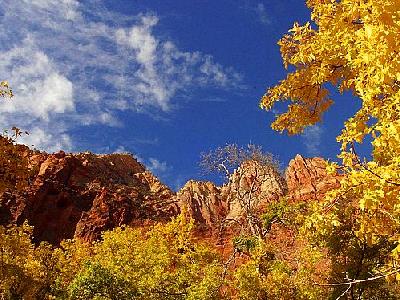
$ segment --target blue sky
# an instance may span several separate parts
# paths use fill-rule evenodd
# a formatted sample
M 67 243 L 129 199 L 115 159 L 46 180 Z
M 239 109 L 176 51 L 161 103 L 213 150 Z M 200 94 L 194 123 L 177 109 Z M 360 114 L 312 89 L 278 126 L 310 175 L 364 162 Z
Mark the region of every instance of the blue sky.
M 339 148 L 335 138 L 342 127 L 343 121 L 353 113 L 358 103 L 349 95 L 332 94 L 337 103 L 326 115 L 323 123 L 308 129 L 302 136 L 291 137 L 272 131 L 269 126 L 275 113 L 259 110 L 258 102 L 265 90 L 285 77 L 286 71 L 283 67 L 277 42 L 291 27 L 296 20 L 302 23 L 308 20 L 309 12 L 303 1 L 201 0 L 148 1 L 128 0 L 0 0 L 0 49 L 2 56 L 0 63 L 0 79 L 7 79 L 14 90 L 15 99 L 0 103 L 0 128 L 9 128 L 15 125 L 31 133 L 22 141 L 45 151 L 91 151 L 97 153 L 132 152 L 166 183 L 176 189 L 192 178 L 201 179 L 197 165 L 200 153 L 227 143 L 247 144 L 251 142 L 278 156 L 284 166 L 297 154 L 335 158 Z

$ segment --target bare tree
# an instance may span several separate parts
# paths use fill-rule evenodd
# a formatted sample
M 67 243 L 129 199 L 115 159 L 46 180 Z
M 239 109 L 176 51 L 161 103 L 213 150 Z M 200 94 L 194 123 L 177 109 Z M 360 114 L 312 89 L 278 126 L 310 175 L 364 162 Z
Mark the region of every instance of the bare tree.
M 223 227 L 229 223 L 239 224 L 241 232 L 248 232 L 252 235 L 263 239 L 269 229 L 264 228 L 263 223 L 260 217 L 259 205 L 261 201 L 271 197 L 271 194 L 265 194 L 264 186 L 269 185 L 272 190 L 285 191 L 286 185 L 280 173 L 279 167 L 279 163 L 272 154 L 263 152 L 262 147 L 250 144 L 245 147 L 240 147 L 235 144 L 227 144 L 226 146 L 220 147 L 206 153 L 201 154 L 200 167 L 207 173 L 218 173 L 223 174 L 229 183 L 230 191 L 228 200 L 233 206 L 235 210 L 240 212 L 241 218 L 237 219 L 228 216 L 221 225 L 221 234 L 223 230 Z
M 262 147 L 250 143 L 245 147 L 240 147 L 236 144 L 228 144 L 205 153 L 201 153 L 201 159 L 199 164 L 202 170 L 208 173 L 218 173 L 223 174 L 226 179 L 229 179 L 230 175 L 242 164 L 246 161 L 255 161 L 264 166 L 270 166 L 279 171 L 279 162 L 271 153 L 263 152 Z

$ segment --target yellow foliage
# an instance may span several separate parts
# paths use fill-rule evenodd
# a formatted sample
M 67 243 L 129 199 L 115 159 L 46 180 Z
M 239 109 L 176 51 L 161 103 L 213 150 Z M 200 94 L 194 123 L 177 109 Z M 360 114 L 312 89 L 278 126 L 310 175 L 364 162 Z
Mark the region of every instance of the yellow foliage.
M 22 226 L 0 227 L 0 299 L 86 299 L 185 299 L 189 300 L 202 299 L 210 300 L 225 299 L 222 289 L 224 283 L 222 262 L 218 255 L 201 243 L 194 241 L 191 229 L 193 224 L 182 215 L 166 224 L 157 224 L 146 230 L 123 227 L 104 233 L 103 240 L 93 243 L 87 243 L 76 239 L 63 241 L 60 247 L 55 249 L 46 244 L 34 245 L 31 240 L 32 228 L 26 224 Z
M 320 0 L 308 0 L 307 4 L 311 11 L 311 23 L 300 25 L 296 23 L 290 33 L 284 36 L 279 43 L 285 67 L 294 66 L 294 71 L 288 74 L 286 79 L 268 90 L 261 100 L 261 107 L 270 110 L 277 101 L 289 101 L 287 112 L 279 115 L 272 125 L 273 129 L 294 134 L 300 133 L 305 127 L 321 121 L 323 114 L 333 102 L 329 96 L 328 85 L 333 85 L 341 92 L 350 91 L 361 100 L 361 107 L 354 116 L 347 120 L 342 131 L 337 140 L 341 145 L 341 152 L 339 156 L 342 160 L 341 168 L 345 175 L 341 183 L 341 187 L 329 194 L 324 202 L 318 206 L 310 221 L 320 233 L 332 232 L 345 221 L 347 215 L 352 221 L 347 225 L 361 241 L 365 241 L 369 248 L 388 239 L 395 247 L 400 241 L 400 67 L 400 0 L 367 0 L 363 1 L 345 0 L 340 1 Z M 372 142 L 372 161 L 358 158 L 355 145 L 365 142 L 367 136 Z M 329 171 L 333 171 L 339 166 L 329 164 Z M 342 212 L 351 208 L 352 215 Z M 392 252 L 395 258 L 399 258 L 398 252 Z
M 322 253 L 318 250 L 308 246 L 304 247 L 302 251 L 293 254 L 296 266 L 292 266 L 286 261 L 278 258 L 282 255 L 273 246 L 267 242 L 262 242 L 259 246 L 255 248 L 249 260 L 235 270 L 234 276 L 235 280 L 234 285 L 237 291 L 239 299 L 285 299 L 289 300 L 294 299 L 325 299 L 329 297 L 330 289 L 324 288 L 315 284 L 312 280 L 318 272 L 316 269 L 318 263 L 322 257 Z
M 20 189 L 26 186 L 30 175 L 29 164 L 29 150 L 26 146 L 22 145 L 16 145 L 15 142 L 20 133 L 19 129 L 13 127 L 14 134 L 10 136 L 6 134 L 0 136 L 0 193 L 7 189 Z
M 183 214 L 166 224 L 157 224 L 147 230 L 122 227 L 104 233 L 101 241 L 90 244 L 75 240 L 62 242 L 61 249 L 56 250 L 54 256 L 57 257 L 58 276 L 53 289 L 55 295 L 69 299 L 113 299 L 176 299 L 222 299 L 221 289 L 223 282 L 222 275 L 222 264 L 218 256 L 203 245 L 194 241 L 192 234 L 193 221 L 187 221 Z
M 19 129 L 13 126 L 11 135 L 9 135 L 7 131 L 0 135 L 0 193 L 9 188 L 15 188 L 19 189 L 25 186 L 29 177 L 28 164 L 28 150 L 25 146 L 19 145 L 14 145 L 18 137 L 24 133 Z M 9 98 L 13 97 L 12 91 L 6 81 L 0 81 L 0 97 Z
M 0 299 L 25 299 L 29 300 L 40 299 L 48 299 L 50 288 L 55 278 L 55 261 L 52 254 L 53 248 L 45 243 L 35 247 L 31 241 L 32 227 L 25 225 L 18 227 L 13 226 L 8 228 L 0 226 Z
M 13 93 L 7 81 L 0 81 L 0 97 L 13 97 Z

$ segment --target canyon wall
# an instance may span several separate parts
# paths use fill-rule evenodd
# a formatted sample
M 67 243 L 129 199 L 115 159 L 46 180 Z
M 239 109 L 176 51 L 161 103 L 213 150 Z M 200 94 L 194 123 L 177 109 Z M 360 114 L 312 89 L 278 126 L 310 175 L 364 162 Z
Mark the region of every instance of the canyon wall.
M 339 184 L 340 176 L 328 176 L 325 170 L 326 162 L 320 158 L 304 158 L 299 155 L 291 160 L 284 176 L 271 166 L 263 166 L 253 161 L 244 162 L 230 177 L 229 181 L 222 186 L 217 186 L 210 182 L 189 181 L 176 193 L 163 184 L 131 155 L 123 154 L 97 155 L 90 153 L 68 154 L 62 152 L 50 154 L 31 151 L 30 168 L 33 171 L 27 187 L 22 190 L 7 190 L 0 195 L 0 225 L 21 224 L 26 221 L 34 227 L 34 237 L 36 242 L 47 241 L 53 244 L 57 244 L 64 239 L 76 237 L 91 241 L 99 238 L 102 232 L 121 225 L 146 226 L 158 221 L 167 221 L 176 216 L 183 210 L 195 221 L 196 230 L 212 235 L 220 233 L 222 227 L 234 226 L 242 221 L 246 212 L 263 210 L 268 204 L 285 196 L 290 201 L 318 201 L 326 192 Z

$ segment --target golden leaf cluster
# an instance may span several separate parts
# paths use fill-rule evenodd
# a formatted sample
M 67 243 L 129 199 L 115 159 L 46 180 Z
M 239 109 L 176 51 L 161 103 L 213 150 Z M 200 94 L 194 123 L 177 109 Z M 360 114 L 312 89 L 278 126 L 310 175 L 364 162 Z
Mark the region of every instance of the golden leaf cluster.
M 344 174 L 341 187 L 329 193 L 324 202 L 319 204 L 308 227 L 325 234 L 335 232 L 335 228 L 346 225 L 360 242 L 370 248 L 388 240 L 392 248 L 399 249 L 400 235 L 400 48 L 400 1 L 396 0 L 310 0 L 306 2 L 311 11 L 311 22 L 304 25 L 296 24 L 279 42 L 284 65 L 291 71 L 278 85 L 269 89 L 261 100 L 261 107 L 270 110 L 276 102 L 288 101 L 288 108 L 286 112 L 278 116 L 272 125 L 273 129 L 291 134 L 301 133 L 305 127 L 321 121 L 323 113 L 333 104 L 329 91 L 336 87 L 340 92 L 351 91 L 356 98 L 360 100 L 358 111 L 344 123 L 344 127 L 337 140 L 341 145 L 341 166 L 332 163 L 327 167 L 331 173 L 338 170 Z M 369 159 L 361 158 L 356 149 L 363 143 L 371 143 L 371 155 Z M 389 261 L 392 267 L 397 267 L 398 250 L 392 252 L 396 261 Z

